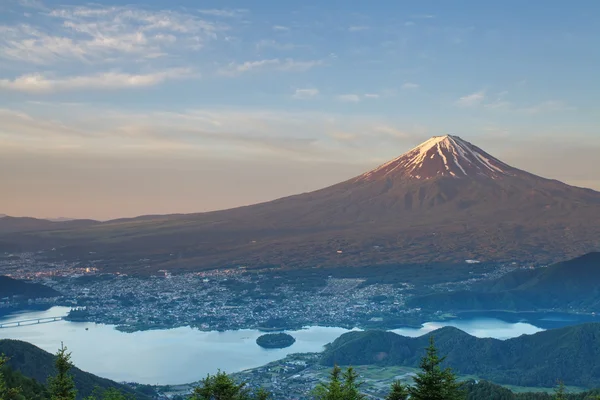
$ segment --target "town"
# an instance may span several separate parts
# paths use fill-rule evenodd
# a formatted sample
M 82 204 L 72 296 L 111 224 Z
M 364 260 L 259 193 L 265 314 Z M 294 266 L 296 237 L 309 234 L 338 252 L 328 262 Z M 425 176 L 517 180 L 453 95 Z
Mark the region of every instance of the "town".
M 327 276 L 305 283 L 271 270 L 249 270 L 242 267 L 178 274 L 163 271 L 158 275 L 144 277 L 102 273 L 97 267 L 73 262 L 49 262 L 41 254 L 25 253 L 21 254 L 6 254 L 0 261 L 0 268 L 4 274 L 21 279 L 28 279 L 51 287 L 62 294 L 61 298 L 32 300 L 29 304 L 53 306 L 58 305 L 74 308 L 67 318 L 73 321 L 84 321 L 115 325 L 119 330 L 128 332 L 189 326 L 204 330 L 260 329 L 264 330 L 297 329 L 307 326 L 334 326 L 348 328 L 395 328 L 403 326 L 418 326 L 432 318 L 439 320 L 444 317 L 441 313 L 427 314 L 418 308 L 405 307 L 406 299 L 415 294 L 415 286 L 409 282 L 396 282 L 392 284 L 366 282 L 365 278 L 339 278 Z M 469 279 L 430 287 L 437 291 L 470 284 L 481 279 L 491 279 L 515 267 L 515 265 L 496 267 L 469 277 Z M 11 300 L 5 300 L 1 306 L 11 306 Z

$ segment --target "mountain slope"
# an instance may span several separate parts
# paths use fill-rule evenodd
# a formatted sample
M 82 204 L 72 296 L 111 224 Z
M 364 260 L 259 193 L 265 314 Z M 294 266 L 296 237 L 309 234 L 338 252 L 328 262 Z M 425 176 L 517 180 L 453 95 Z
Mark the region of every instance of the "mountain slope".
M 143 258 L 149 259 L 150 269 L 170 268 L 194 269 L 236 264 L 250 265 L 273 264 L 297 267 L 321 265 L 365 265 L 376 261 L 383 264 L 411 262 L 452 262 L 476 259 L 501 261 L 526 260 L 553 261 L 600 249 L 600 193 L 536 176 L 509 166 L 477 147 L 454 135 L 433 138 L 398 158 L 360 176 L 327 188 L 251 206 L 200 214 L 154 216 L 112 221 L 77 228 L 0 235 L 0 249 L 61 247 L 61 254 L 82 257 L 91 252 L 126 263 Z
M 54 364 L 55 356 L 29 343 L 15 340 L 2 339 L 0 342 L 0 354 L 4 354 L 9 358 L 8 365 L 11 369 L 19 372 L 25 376 L 34 379 L 40 383 L 45 384 L 50 376 L 55 373 Z M 135 392 L 130 388 L 107 379 L 101 378 L 92 374 L 83 371 L 75 367 L 71 370 L 78 393 L 78 399 L 81 399 L 92 394 L 95 388 L 105 389 L 114 388 L 126 393 L 134 395 L 139 400 L 145 400 L 150 398 Z
M 595 312 L 600 311 L 600 252 L 595 252 L 567 261 L 558 263 L 545 268 L 539 268 L 532 270 L 519 270 L 511 272 L 496 280 L 484 282 L 467 291 L 461 291 L 446 293 L 438 293 L 410 300 L 409 305 L 438 310 L 488 310 L 503 309 L 508 310 L 567 309 L 586 310 Z
M 418 366 L 420 358 L 424 355 L 431 334 L 435 337 L 436 346 L 441 355 L 446 355 L 445 366 L 451 366 L 456 373 L 467 375 L 475 375 L 498 383 L 525 386 L 553 387 L 559 378 L 569 385 L 592 387 L 600 385 L 600 369 L 596 361 L 600 356 L 600 324 L 591 323 L 540 332 L 533 335 L 526 335 L 506 340 L 473 337 L 455 328 L 447 327 L 417 338 L 404 337 L 391 332 L 376 331 L 354 332 L 346 333 L 329 345 L 323 353 L 321 361 L 323 365 L 389 365 Z
M 41 219 L 26 217 L 14 217 L 3 215 L 0 215 L 0 233 L 6 234 L 9 233 L 28 232 L 54 230 L 79 228 L 95 224 L 98 221 L 83 219 L 79 220 L 73 219 L 59 219 L 55 220 Z

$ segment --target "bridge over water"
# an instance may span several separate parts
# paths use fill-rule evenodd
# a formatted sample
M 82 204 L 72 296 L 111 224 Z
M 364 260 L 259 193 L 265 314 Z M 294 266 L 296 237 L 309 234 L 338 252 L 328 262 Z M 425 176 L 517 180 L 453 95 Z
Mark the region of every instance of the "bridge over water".
M 63 320 L 67 316 L 65 315 L 63 316 L 47 317 L 30 319 L 5 322 L 0 322 L 0 329 L 5 328 L 33 325 L 45 323 L 49 323 Z

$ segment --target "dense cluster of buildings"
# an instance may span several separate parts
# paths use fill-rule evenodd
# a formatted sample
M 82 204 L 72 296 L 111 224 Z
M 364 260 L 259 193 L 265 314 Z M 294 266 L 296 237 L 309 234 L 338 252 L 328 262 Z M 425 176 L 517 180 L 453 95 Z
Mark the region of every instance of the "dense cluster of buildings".
M 203 330 L 222 330 L 246 328 L 288 328 L 312 325 L 339 326 L 358 326 L 363 321 L 382 321 L 384 315 L 401 311 L 405 297 L 404 293 L 409 286 L 398 288 L 391 285 L 380 285 L 361 286 L 363 281 L 359 279 L 328 279 L 326 286 L 316 291 L 300 291 L 284 282 L 279 286 L 262 287 L 263 280 L 271 278 L 260 275 L 247 275 L 243 271 L 225 270 L 210 273 L 171 275 L 144 278 L 113 276 L 86 281 L 76 278 L 56 278 L 47 283 L 65 295 L 65 299 L 76 299 L 77 305 L 85 307 L 84 311 L 73 312 L 72 318 L 76 319 L 117 325 L 119 329 L 127 331 L 168 328 L 180 326 L 193 326 Z

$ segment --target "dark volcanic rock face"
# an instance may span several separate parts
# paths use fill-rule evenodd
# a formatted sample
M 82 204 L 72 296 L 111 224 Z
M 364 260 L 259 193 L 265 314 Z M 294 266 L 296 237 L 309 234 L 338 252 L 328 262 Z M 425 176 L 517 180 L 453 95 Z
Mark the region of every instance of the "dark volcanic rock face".
M 63 254 L 81 255 L 91 252 L 121 260 L 147 258 L 155 260 L 150 269 L 172 268 L 193 269 L 230 265 L 342 266 L 398 263 L 449 262 L 477 259 L 491 261 L 533 260 L 541 262 L 552 262 L 600 249 L 600 193 L 540 177 L 512 167 L 459 137 L 443 136 L 433 138 L 405 154 L 367 173 L 330 187 L 251 206 L 200 214 L 153 216 L 108 222 L 51 232 L 30 232 L 0 236 L 0 247 L 7 248 L 61 247 Z M 169 257 L 177 253 L 176 261 Z

